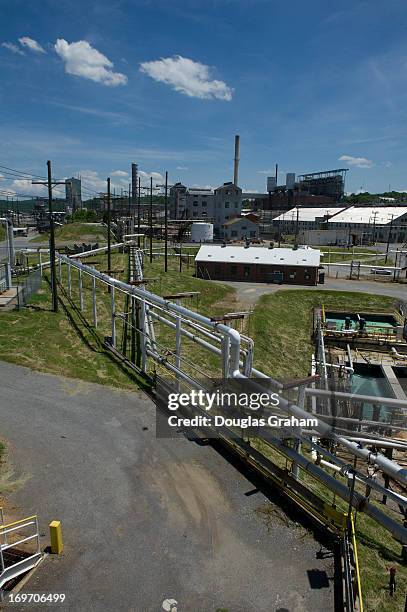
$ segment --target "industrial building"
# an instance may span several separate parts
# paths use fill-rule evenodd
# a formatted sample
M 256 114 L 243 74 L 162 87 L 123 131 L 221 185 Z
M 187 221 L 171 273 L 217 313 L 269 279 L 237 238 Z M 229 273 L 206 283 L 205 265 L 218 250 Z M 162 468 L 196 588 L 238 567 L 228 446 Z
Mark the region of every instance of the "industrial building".
M 246 216 L 241 217 L 236 217 L 225 222 L 220 233 L 221 238 L 232 241 L 249 240 L 257 240 L 259 237 L 259 224 Z
M 205 279 L 228 280 L 252 282 L 281 283 L 307 285 L 316 285 L 319 279 L 320 251 L 306 247 L 296 249 L 282 248 L 270 248 L 251 246 L 236 246 L 202 245 L 195 259 L 196 276 Z
M 66 202 L 67 206 L 71 209 L 72 213 L 82 208 L 81 182 L 81 179 L 71 177 L 65 181 Z
M 383 242 L 389 240 L 389 234 L 392 242 L 403 243 L 407 241 L 407 207 L 401 206 L 384 206 L 374 207 L 366 206 L 360 207 L 349 206 L 345 207 L 325 208 L 305 208 L 297 207 L 273 219 L 273 227 L 278 234 L 299 235 L 306 230 L 336 230 L 340 232 L 347 231 L 349 238 L 348 243 L 373 243 L 379 241 Z
M 181 183 L 177 183 L 170 188 L 170 217 L 175 220 L 192 219 L 208 220 L 214 222 L 214 232 L 218 237 L 222 236 L 223 226 L 227 220 L 241 216 L 242 204 L 242 190 L 231 182 L 227 182 L 215 190 L 199 188 L 188 188 Z

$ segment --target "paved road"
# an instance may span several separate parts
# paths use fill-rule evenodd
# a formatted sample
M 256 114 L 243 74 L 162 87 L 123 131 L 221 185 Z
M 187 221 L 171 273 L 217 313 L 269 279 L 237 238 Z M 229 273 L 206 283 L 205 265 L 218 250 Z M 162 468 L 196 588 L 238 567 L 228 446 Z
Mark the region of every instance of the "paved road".
M 351 281 L 344 279 L 337 279 L 325 278 L 325 284 L 315 286 L 287 285 L 226 281 L 213 281 L 231 286 L 236 290 L 237 300 L 240 304 L 248 306 L 254 306 L 258 299 L 263 295 L 276 293 L 277 291 L 292 290 L 315 290 L 317 291 L 332 290 L 369 293 L 377 295 L 383 295 L 401 299 L 407 300 L 407 284 L 386 283 L 375 281 Z
M 244 495 L 254 488 L 247 479 L 210 446 L 201 446 L 181 436 L 174 440 L 157 440 L 155 436 L 155 409 L 150 399 L 141 393 L 116 392 L 105 387 L 33 372 L 23 367 L 0 363 L 1 396 L 0 434 L 8 440 L 17 477 L 26 481 L 9 499 L 18 516 L 39 513 L 44 546 L 48 543 L 47 523 L 56 518 L 62 521 L 65 545 L 64 555 L 47 559 L 24 588 L 24 592 L 67 592 L 67 604 L 57 607 L 62 610 L 159 611 L 165 598 L 172 597 L 179 601 L 178 612 L 208 612 L 223 608 L 231 612 L 324 611 L 333 610 L 332 560 L 315 558 L 320 545 L 300 528 L 286 525 L 275 517 L 268 528 L 259 510 L 268 502 L 262 493 Z M 311 588 L 307 571 L 327 572 L 330 587 Z

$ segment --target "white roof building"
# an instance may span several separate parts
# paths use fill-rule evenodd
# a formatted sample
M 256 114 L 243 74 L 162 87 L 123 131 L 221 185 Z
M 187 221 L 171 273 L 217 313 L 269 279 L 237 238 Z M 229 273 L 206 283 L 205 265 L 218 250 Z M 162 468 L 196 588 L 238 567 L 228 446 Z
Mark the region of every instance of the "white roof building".
M 377 225 L 386 225 L 391 223 L 391 219 L 395 220 L 407 214 L 407 207 L 399 206 L 364 207 L 356 207 L 352 206 L 336 215 L 330 220 L 335 223 L 358 224 L 365 224 L 374 223 Z
M 326 220 L 327 215 L 329 218 L 327 223 L 365 224 L 374 223 L 377 225 L 386 225 L 390 223 L 393 215 L 394 220 L 407 214 L 407 207 L 401 206 L 367 206 L 363 207 L 350 206 L 346 207 L 323 207 L 298 208 L 298 219 L 299 223 L 314 223 Z M 286 222 L 296 223 L 297 219 L 297 209 L 296 207 L 273 219 L 273 223 Z
M 310 267 L 319 267 L 321 254 L 319 250 L 306 247 L 301 247 L 297 249 L 283 248 L 275 248 L 234 246 L 208 245 L 202 245 L 195 259 L 196 262 L 236 263 L 250 264 L 279 265 Z
M 344 210 L 344 207 L 300 207 L 299 208 L 295 207 L 273 219 L 274 222 L 285 221 L 285 222 L 292 221 L 296 222 L 297 218 L 297 209 L 298 211 L 298 218 L 299 222 L 315 222 L 316 219 L 324 219 L 327 215 L 331 216 Z

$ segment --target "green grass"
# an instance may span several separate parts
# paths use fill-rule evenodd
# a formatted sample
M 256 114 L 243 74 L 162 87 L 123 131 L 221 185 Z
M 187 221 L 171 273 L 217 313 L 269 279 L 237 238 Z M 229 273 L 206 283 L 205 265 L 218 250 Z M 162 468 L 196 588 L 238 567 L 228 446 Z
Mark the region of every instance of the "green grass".
M 299 290 L 285 290 L 276 293 L 262 296 L 256 304 L 250 323 L 250 330 L 255 343 L 254 361 L 257 368 L 270 375 L 277 378 L 293 378 L 306 376 L 310 372 L 311 357 L 313 350 L 313 344 L 311 339 L 312 317 L 313 308 L 323 303 L 327 309 L 372 310 L 387 310 L 392 308 L 394 302 L 393 298 L 360 293 L 329 291 Z
M 5 240 L 6 236 L 5 228 L 3 224 L 1 222 L 0 224 L 0 241 L 1 241 Z
M 42 371 L 121 388 L 132 389 L 143 381 L 130 370 L 120 367 L 103 345 L 103 338 L 111 333 L 110 297 L 106 290 L 98 290 L 98 329 L 96 333 L 92 325 L 91 296 L 91 283 L 89 277 L 83 275 L 83 283 L 85 307 L 82 314 L 78 307 L 77 274 L 72 271 L 73 303 L 69 300 L 67 295 L 60 291 L 60 308 L 57 314 L 50 312 L 51 305 L 49 286 L 44 280 L 42 290 L 31 298 L 31 306 L 18 311 L 0 313 L 0 359 Z M 162 295 L 182 291 L 200 291 L 199 297 L 192 300 L 182 300 L 185 305 L 204 312 L 223 311 L 222 306 L 215 305 L 234 293 L 230 288 L 191 277 L 194 267 L 184 268 L 183 274 L 179 274 L 176 260 L 171 257 L 169 272 L 165 275 L 162 269 L 164 260 L 154 260 L 152 266 L 147 261 L 145 275 L 157 279 L 147 288 Z M 161 341 L 167 340 L 174 347 L 174 334 L 157 324 L 157 339 Z M 112 258 L 112 269 L 126 269 L 127 256 L 115 253 Z M 199 358 L 198 353 L 186 341 L 183 351 L 184 357 Z M 122 313 L 125 309 L 123 294 L 116 292 L 117 311 Z M 121 346 L 123 324 L 117 319 L 117 346 Z M 98 269 L 107 270 L 106 256 L 98 256 Z M 117 278 L 126 279 L 126 272 L 116 274 Z M 66 271 L 64 270 L 65 284 L 66 289 Z
M 65 242 L 106 242 L 107 236 L 106 227 L 96 224 L 74 222 L 61 226 L 55 228 L 55 237 L 57 244 Z M 32 239 L 31 242 L 36 243 L 46 242 L 49 238 L 49 233 L 44 233 Z

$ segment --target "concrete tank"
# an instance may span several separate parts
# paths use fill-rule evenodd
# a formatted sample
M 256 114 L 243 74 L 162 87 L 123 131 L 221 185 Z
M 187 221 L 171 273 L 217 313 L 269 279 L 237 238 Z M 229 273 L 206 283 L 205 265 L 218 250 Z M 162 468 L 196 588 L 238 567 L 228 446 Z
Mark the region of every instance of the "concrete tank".
M 213 224 L 209 223 L 201 222 L 194 222 L 191 227 L 191 241 L 196 243 L 213 242 Z

